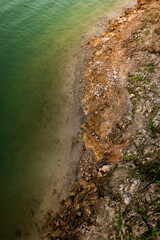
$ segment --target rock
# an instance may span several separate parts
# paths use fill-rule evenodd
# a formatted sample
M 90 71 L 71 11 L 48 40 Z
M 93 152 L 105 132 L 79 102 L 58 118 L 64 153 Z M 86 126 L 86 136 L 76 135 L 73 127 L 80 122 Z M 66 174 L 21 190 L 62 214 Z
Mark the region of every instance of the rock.
M 80 218 L 82 214 L 83 213 L 79 212 L 77 214 Z
M 131 99 L 136 96 L 134 95 L 136 94 L 131 94 L 129 95 L 130 99 Z
M 101 171 L 105 173 L 110 171 L 111 169 L 111 165 L 105 165 L 101 168 L 99 168 L 99 172 L 101 172 Z
M 87 231 L 86 230 L 84 227 L 81 231 L 82 235 L 83 234 Z
M 137 3 L 140 5 L 151 2 L 152 1 L 154 0 L 137 0 Z
M 103 177 L 102 173 L 100 172 L 98 172 L 97 176 L 99 177 Z
M 116 20 L 112 20 L 110 24 L 110 27 L 113 28 L 116 26 L 117 21 Z

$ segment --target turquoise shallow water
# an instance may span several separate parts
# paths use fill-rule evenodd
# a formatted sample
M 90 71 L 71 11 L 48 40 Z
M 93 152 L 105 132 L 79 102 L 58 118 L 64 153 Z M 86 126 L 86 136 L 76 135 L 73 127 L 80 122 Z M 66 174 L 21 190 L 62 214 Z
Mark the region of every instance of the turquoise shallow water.
M 58 171 L 56 167 L 57 163 L 57 151 L 56 142 L 59 129 L 60 118 L 63 118 L 61 111 L 65 101 L 61 96 L 61 89 L 64 82 L 61 74 L 65 65 L 66 60 L 71 52 L 78 44 L 82 35 L 86 32 L 88 27 L 95 22 L 97 18 L 103 15 L 107 9 L 117 1 L 111 0 L 34 0 L 0 0 L 0 92 L 0 239 L 7 240 L 18 239 L 14 235 L 17 229 L 22 229 L 22 240 L 25 229 L 27 229 L 33 224 L 30 215 L 30 209 L 38 208 L 43 198 L 44 189 L 47 189 L 48 183 L 54 180 L 54 174 Z

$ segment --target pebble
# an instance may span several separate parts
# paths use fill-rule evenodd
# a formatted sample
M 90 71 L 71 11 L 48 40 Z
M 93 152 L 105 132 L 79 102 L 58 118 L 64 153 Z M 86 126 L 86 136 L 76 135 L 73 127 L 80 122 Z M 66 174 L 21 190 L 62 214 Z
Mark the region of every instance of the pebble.
M 131 94 L 129 95 L 130 99 L 131 99 L 136 96 L 134 95 L 136 94 Z
M 83 214 L 80 212 L 78 212 L 77 215 L 80 216 Z
M 99 168 L 99 172 L 103 171 L 105 174 L 105 172 L 109 172 L 111 169 L 111 165 L 105 165 L 101 168 Z

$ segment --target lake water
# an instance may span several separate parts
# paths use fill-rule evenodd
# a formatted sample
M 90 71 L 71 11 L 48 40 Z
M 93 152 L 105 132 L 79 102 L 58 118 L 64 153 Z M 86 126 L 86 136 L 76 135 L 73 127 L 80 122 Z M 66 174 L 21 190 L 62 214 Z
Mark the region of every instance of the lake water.
M 37 220 L 38 213 L 46 211 L 43 207 L 45 201 L 51 197 L 59 182 L 63 183 L 66 176 L 67 168 L 67 159 L 69 155 L 67 144 L 71 139 L 70 133 L 66 129 L 67 123 L 64 128 L 63 114 L 63 107 L 70 107 L 66 97 L 69 92 L 64 96 L 61 90 L 65 83 L 65 79 L 63 73 L 65 70 L 65 64 L 72 52 L 82 40 L 88 29 L 94 26 L 100 16 L 104 16 L 109 9 L 114 7 L 117 3 L 121 5 L 128 0 L 123 1 L 117 0 L 31 0 L 0 0 L 0 99 L 0 239 L 5 240 L 19 239 L 20 235 L 22 239 L 36 240 L 38 237 L 34 236 L 32 228 Z M 64 132 L 64 137 L 59 141 L 59 131 Z M 57 204 L 57 200 L 53 199 L 52 204 Z

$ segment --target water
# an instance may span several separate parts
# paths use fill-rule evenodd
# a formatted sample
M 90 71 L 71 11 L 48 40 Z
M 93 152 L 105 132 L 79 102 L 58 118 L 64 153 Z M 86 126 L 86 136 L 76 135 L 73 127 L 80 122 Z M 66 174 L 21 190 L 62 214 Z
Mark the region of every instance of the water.
M 98 17 L 102 16 L 117 0 L 33 0 L 0 0 L 0 70 L 1 74 L 0 85 L 0 239 L 7 240 L 17 239 L 20 234 L 16 229 L 21 229 L 22 239 L 29 239 L 36 240 L 31 230 L 36 220 L 36 216 L 31 217 L 32 211 L 39 212 L 45 211 L 40 207 L 44 201 L 46 194 L 50 194 L 55 186 L 65 178 L 67 165 L 63 157 L 69 153 L 65 144 L 70 138 L 69 133 L 64 132 L 65 137 L 63 142 L 59 142 L 59 130 L 63 128 L 63 108 L 67 103 L 67 97 L 62 94 L 61 90 L 66 80 L 62 76 L 65 69 L 66 60 L 74 49 L 76 48 L 83 34 L 96 22 Z M 26 236 L 26 231 L 30 234 L 32 236 Z M 54 200 L 52 204 L 56 204 Z

